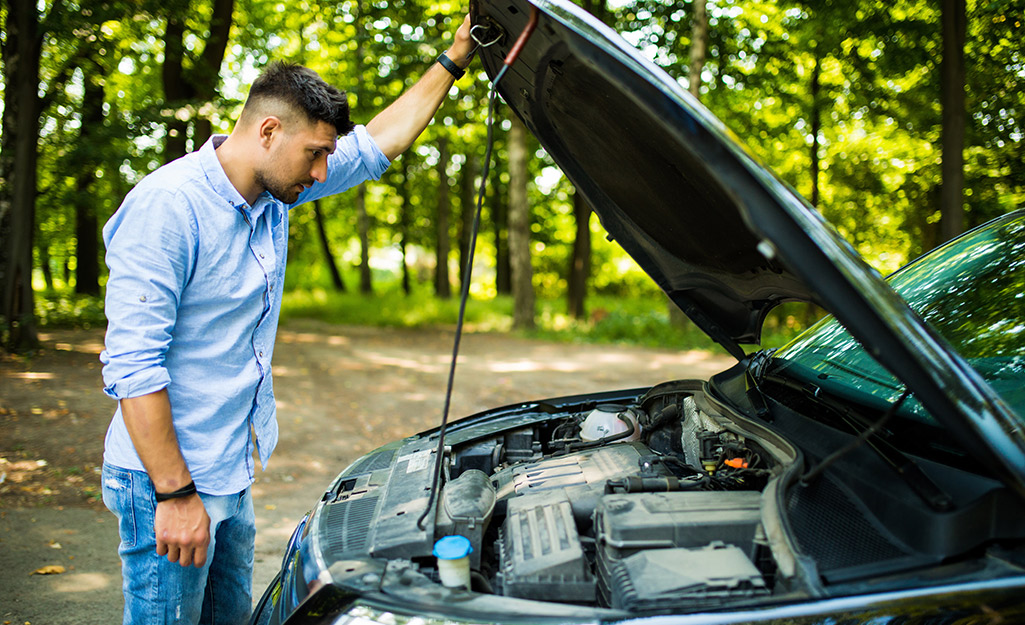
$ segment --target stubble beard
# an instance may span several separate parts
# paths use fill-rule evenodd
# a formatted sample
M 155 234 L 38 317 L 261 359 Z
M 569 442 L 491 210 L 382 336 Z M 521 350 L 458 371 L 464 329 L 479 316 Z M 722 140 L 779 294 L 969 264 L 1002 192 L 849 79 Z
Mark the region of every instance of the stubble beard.
M 292 204 L 296 202 L 301 192 L 297 190 L 296 186 L 303 183 L 297 182 L 289 184 L 285 184 L 273 179 L 262 171 L 257 171 L 255 178 L 257 183 L 267 191 L 276 199 L 286 204 Z

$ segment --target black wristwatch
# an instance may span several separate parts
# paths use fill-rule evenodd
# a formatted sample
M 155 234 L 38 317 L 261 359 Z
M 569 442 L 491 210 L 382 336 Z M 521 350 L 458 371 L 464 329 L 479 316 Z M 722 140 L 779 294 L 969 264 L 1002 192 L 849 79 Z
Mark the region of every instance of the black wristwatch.
M 456 80 L 460 79 L 465 74 L 465 70 L 459 67 L 444 53 L 442 53 L 437 60 L 443 67 L 453 75 Z

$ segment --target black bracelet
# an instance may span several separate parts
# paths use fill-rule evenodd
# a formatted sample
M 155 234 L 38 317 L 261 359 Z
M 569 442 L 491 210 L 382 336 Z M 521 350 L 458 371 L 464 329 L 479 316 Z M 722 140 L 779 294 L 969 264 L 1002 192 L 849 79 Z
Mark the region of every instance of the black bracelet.
M 453 75 L 456 80 L 460 79 L 465 74 L 465 70 L 459 67 L 443 52 L 436 61 L 440 64 Z
M 175 491 L 168 493 L 163 493 L 155 492 L 155 498 L 158 503 L 172 499 L 183 498 L 197 493 L 197 490 L 193 481 L 190 481 L 190 483 L 183 487 Z

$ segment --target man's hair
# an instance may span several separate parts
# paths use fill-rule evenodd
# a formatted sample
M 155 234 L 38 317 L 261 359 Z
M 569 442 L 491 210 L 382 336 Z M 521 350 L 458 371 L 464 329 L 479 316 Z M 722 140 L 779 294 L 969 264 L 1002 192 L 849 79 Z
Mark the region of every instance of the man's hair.
M 349 116 L 349 108 L 345 93 L 328 84 L 315 72 L 301 65 L 276 61 L 268 65 L 252 85 L 242 113 L 240 121 L 248 121 L 247 117 L 262 112 L 264 103 L 274 100 L 279 101 L 295 111 L 301 113 L 311 122 L 321 121 L 333 125 L 339 135 L 345 135 L 353 129 L 354 125 Z

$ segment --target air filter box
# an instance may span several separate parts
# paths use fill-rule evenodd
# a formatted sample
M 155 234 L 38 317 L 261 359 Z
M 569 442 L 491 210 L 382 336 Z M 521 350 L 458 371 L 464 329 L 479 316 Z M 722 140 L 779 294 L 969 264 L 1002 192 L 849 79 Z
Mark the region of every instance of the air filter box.
M 601 600 L 608 605 L 627 600 L 613 596 L 620 582 L 615 576 L 629 575 L 619 565 L 631 556 L 644 555 L 635 562 L 653 558 L 660 561 L 673 555 L 686 555 L 686 550 L 700 549 L 714 543 L 727 545 L 741 555 L 748 564 L 755 559 L 755 539 L 760 523 L 760 493 L 744 491 L 702 491 L 698 492 L 647 493 L 604 495 L 595 511 L 595 531 L 597 539 L 596 569 Z M 644 595 L 639 588 L 635 594 Z M 717 553 L 714 558 L 725 557 Z M 669 554 L 657 554 L 663 550 Z
M 539 600 L 591 603 L 595 598 L 595 584 L 583 552 L 568 498 L 564 494 L 556 492 L 544 495 L 511 499 L 506 519 L 499 533 L 500 578 L 502 583 L 502 595 Z
M 644 549 L 661 548 L 691 548 L 702 547 L 716 541 L 737 546 L 750 558 L 754 559 L 754 538 L 760 522 L 760 493 L 744 491 L 702 491 L 609 495 L 602 497 L 595 511 L 595 529 L 599 544 L 604 545 L 612 558 L 620 559 Z
M 721 605 L 725 602 L 768 595 L 764 580 L 755 566 L 738 547 L 714 543 L 700 549 L 657 549 L 640 552 L 613 564 L 610 607 L 632 611 L 654 611 L 675 612 L 701 609 Z

